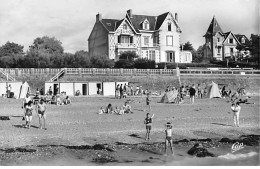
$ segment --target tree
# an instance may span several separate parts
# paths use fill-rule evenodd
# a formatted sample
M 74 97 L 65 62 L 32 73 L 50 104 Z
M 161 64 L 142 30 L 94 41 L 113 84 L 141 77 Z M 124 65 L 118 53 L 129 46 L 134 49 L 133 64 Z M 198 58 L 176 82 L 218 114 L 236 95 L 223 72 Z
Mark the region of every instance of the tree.
M 198 63 L 200 63 L 205 59 L 204 54 L 205 45 L 201 45 L 203 46 L 199 46 L 197 50 L 193 52 L 192 53 L 192 58 L 193 62 Z
M 189 41 L 187 42 L 183 45 L 180 46 L 181 50 L 188 51 L 194 51 L 194 49 L 191 43 Z
M 94 56 L 90 58 L 92 66 L 92 67 L 99 68 L 110 68 L 114 67 L 114 61 L 110 59 L 106 56 Z
M 123 59 L 127 60 L 132 61 L 137 58 L 140 57 L 135 53 L 137 52 L 131 51 L 128 51 L 121 53 L 119 57 L 119 59 Z
M 8 41 L 7 43 L 0 47 L 0 57 L 7 56 L 16 56 L 25 54 L 23 52 L 23 50 L 24 46 L 11 42 Z
M 250 41 L 251 41 L 250 48 L 251 56 L 252 56 L 249 60 L 252 62 L 254 62 L 259 64 L 260 54 L 260 35 L 257 35 L 251 34 Z
M 39 37 L 35 39 L 32 46 L 30 46 L 30 50 L 38 50 L 36 51 L 50 54 L 63 54 L 64 50 L 62 46 L 62 42 L 58 40 L 54 37 L 51 38 L 47 36 L 43 36 L 45 37 Z

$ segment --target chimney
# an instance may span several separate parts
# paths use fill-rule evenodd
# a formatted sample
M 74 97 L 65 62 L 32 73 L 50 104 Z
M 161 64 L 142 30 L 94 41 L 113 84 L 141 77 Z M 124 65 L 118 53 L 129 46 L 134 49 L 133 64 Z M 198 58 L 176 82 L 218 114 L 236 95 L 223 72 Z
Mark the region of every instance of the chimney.
M 179 14 L 175 13 L 175 20 L 178 21 L 178 15 Z
M 131 19 L 132 17 L 132 9 L 128 9 L 130 10 L 127 10 L 127 13 Z
M 102 20 L 102 14 L 100 13 L 99 12 L 96 16 L 96 22 L 98 22 Z

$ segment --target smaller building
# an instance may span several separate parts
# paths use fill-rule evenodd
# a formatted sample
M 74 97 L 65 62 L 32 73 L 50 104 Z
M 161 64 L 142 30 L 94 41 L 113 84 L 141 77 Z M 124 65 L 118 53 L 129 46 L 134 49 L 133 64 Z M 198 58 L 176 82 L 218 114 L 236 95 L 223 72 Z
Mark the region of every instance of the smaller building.
M 192 63 L 192 53 L 189 51 L 183 51 L 181 52 L 180 63 Z

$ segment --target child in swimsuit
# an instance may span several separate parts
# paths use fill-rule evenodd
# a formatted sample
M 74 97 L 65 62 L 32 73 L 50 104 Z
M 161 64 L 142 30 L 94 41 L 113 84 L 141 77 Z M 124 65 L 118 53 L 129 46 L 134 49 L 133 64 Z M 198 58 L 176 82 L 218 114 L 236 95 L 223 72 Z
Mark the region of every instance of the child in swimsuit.
M 29 101 L 25 108 L 26 110 L 25 116 L 26 122 L 26 123 L 25 127 L 29 129 L 30 127 L 30 126 L 32 119 L 33 104 L 33 102 L 31 101 Z
M 150 93 L 147 93 L 146 101 L 146 105 L 149 107 L 149 111 L 151 111 L 151 107 L 150 103 L 151 101 L 150 97 Z
M 38 113 L 40 127 L 38 128 L 42 129 L 42 125 L 41 120 L 43 117 L 44 126 L 45 131 L 46 129 L 46 125 L 45 127 L 46 119 L 46 112 L 45 114 L 46 109 L 46 105 L 43 100 L 42 98 L 39 103 L 37 105 L 36 110 Z
M 146 139 L 144 140 L 151 140 L 150 136 L 150 132 L 152 127 L 152 118 L 154 117 L 154 113 L 150 118 L 150 113 L 148 113 L 147 112 L 146 117 L 144 121 L 145 126 L 146 124 Z
M 166 127 L 167 127 L 165 131 L 166 136 L 165 141 L 165 155 L 167 155 L 167 149 L 169 143 L 170 145 L 171 150 L 173 157 L 174 155 L 173 147 L 172 134 L 172 126 L 170 122 L 167 122 Z

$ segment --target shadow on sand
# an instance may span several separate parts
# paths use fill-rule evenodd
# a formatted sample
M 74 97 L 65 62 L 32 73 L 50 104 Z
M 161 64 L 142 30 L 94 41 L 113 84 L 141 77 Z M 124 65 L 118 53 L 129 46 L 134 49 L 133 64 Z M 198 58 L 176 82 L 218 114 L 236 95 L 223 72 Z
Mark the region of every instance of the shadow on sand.
M 231 125 L 219 123 L 211 123 L 211 124 L 224 126 L 233 126 Z
M 14 127 L 19 128 L 25 128 L 25 125 L 13 125 Z M 32 125 L 30 126 L 33 128 L 39 128 L 39 127 Z

